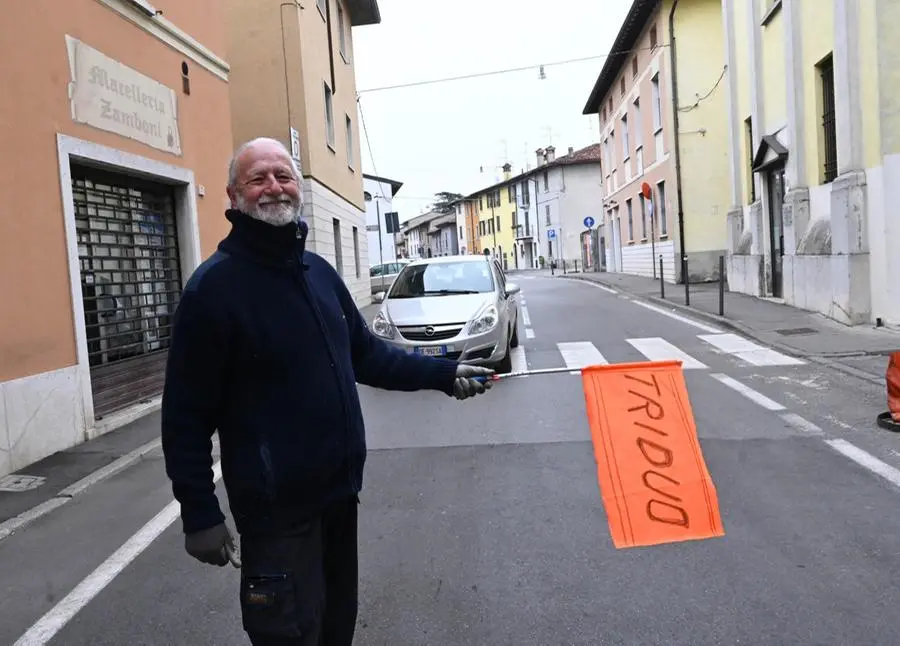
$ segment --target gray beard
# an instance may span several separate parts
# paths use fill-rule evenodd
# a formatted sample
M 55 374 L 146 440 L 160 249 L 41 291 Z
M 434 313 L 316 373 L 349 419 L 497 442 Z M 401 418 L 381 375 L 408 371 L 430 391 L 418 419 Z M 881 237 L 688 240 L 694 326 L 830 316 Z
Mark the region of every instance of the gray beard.
M 238 197 L 236 205 L 238 209 L 253 218 L 271 225 L 279 227 L 291 224 L 299 220 L 301 211 L 302 203 L 291 201 L 287 202 L 271 203 L 264 205 L 257 204 L 253 207 L 246 203 L 242 197 Z

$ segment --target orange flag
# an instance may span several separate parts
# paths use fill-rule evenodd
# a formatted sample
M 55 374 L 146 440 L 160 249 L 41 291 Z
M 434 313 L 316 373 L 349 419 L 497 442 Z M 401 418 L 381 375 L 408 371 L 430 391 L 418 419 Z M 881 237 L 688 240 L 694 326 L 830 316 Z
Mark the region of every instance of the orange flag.
M 599 483 L 614 545 L 617 549 L 723 536 L 724 530 L 720 516 L 716 491 L 702 455 L 680 361 L 665 361 L 585 367 L 582 372 L 588 418 L 593 440 Z

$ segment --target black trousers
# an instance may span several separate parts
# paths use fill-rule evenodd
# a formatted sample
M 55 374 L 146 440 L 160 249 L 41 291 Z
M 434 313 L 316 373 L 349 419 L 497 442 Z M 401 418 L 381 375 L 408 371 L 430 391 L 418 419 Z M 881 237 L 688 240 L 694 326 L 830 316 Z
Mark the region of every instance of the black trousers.
M 241 538 L 242 567 L 240 592 L 243 626 L 254 646 L 352 646 L 358 607 L 358 549 L 357 538 L 358 498 L 354 496 L 329 507 L 319 517 L 274 535 L 245 534 Z

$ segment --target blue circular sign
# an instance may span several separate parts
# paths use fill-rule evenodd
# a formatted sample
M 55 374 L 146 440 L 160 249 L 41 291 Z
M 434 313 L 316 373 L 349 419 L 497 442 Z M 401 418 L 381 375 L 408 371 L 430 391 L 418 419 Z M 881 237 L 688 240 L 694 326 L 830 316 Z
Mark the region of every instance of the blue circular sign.
M 586 218 L 585 216 L 583 223 L 586 228 L 590 228 L 594 226 L 595 222 L 595 221 L 591 216 L 587 216 Z

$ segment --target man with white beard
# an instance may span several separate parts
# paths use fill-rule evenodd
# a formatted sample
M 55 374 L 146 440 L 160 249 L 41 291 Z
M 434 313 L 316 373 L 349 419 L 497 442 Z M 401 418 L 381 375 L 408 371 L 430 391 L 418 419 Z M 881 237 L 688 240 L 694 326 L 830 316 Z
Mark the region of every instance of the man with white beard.
M 397 351 L 370 333 L 340 276 L 328 262 L 305 248 L 308 226 L 300 218 L 302 199 L 299 171 L 282 143 L 271 139 L 256 139 L 238 148 L 230 165 L 227 191 L 232 207 L 225 213 L 233 228 L 214 254 L 195 271 L 185 287 L 175 317 L 162 404 L 162 440 L 167 472 L 180 505 L 186 551 L 201 562 L 224 567 L 234 556 L 234 543 L 215 495 L 211 436 L 218 430 L 224 483 L 241 543 L 240 598 L 244 628 L 253 644 L 351 646 L 357 617 L 357 508 L 366 453 L 365 433 L 356 382 L 391 390 L 411 391 L 433 389 L 464 400 L 491 387 L 475 378 L 492 374 L 491 370 Z

